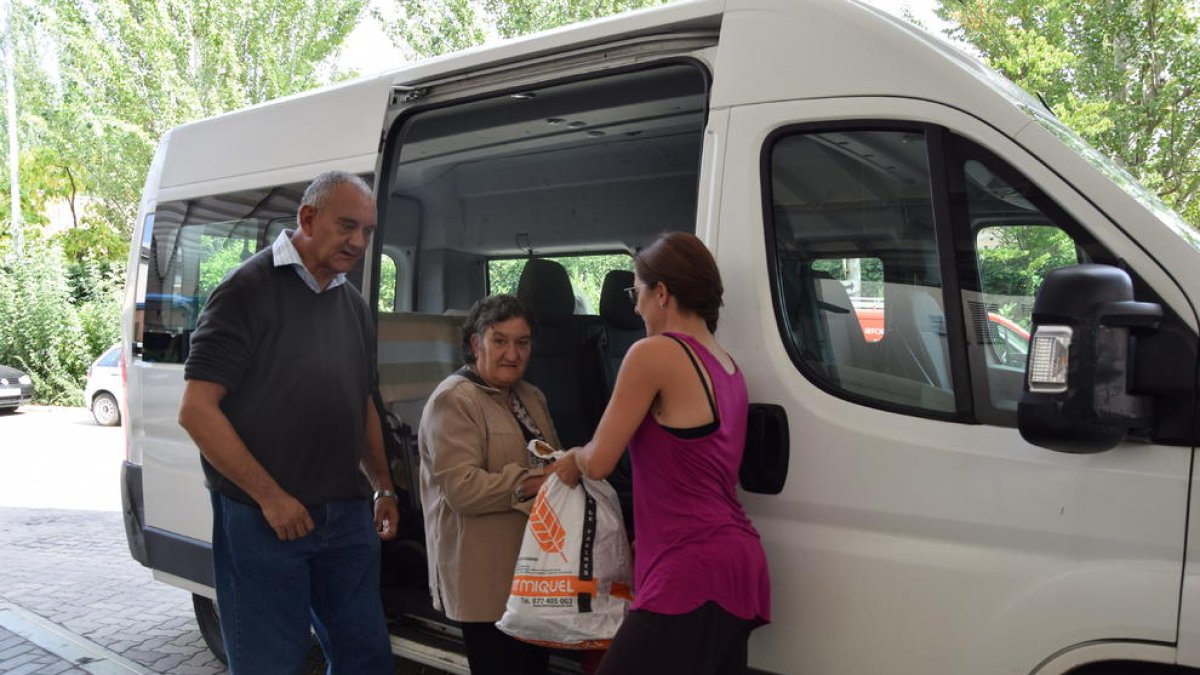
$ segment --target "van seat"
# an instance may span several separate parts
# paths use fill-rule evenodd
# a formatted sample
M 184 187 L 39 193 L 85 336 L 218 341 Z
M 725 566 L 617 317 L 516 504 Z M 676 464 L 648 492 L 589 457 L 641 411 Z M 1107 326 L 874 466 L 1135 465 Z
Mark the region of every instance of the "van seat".
M 630 302 L 625 290 L 634 285 L 634 272 L 625 270 L 611 270 L 606 274 L 602 287 L 599 303 L 599 313 L 607 335 L 607 339 L 603 347 L 604 364 L 609 394 L 611 394 L 623 358 L 633 343 L 646 336 L 644 323 L 634 310 L 634 304 Z
M 380 394 L 387 409 L 415 429 L 427 398 L 442 380 L 462 365 L 460 342 L 463 317 L 415 313 L 380 313 L 378 317 L 378 364 Z
M 873 354 L 867 342 L 855 308 L 843 283 L 824 272 L 815 271 L 812 276 L 816 292 L 817 305 L 824 329 L 825 343 L 822 348 L 830 355 L 832 365 L 874 369 Z
M 888 361 L 894 373 L 939 389 L 950 390 L 949 354 L 944 313 L 939 298 L 940 288 L 912 285 L 890 284 L 886 304 L 887 330 L 883 341 L 888 349 Z
M 602 287 L 598 310 L 606 332 L 606 341 L 601 345 L 607 385 L 606 397 L 610 399 L 623 358 L 633 344 L 646 335 L 644 323 L 634 310 L 634 306 L 624 290 L 634 285 L 634 272 L 625 270 L 611 270 L 606 274 Z M 633 484 L 631 460 L 628 452 L 624 452 L 608 479 L 616 492 L 621 505 L 626 530 L 631 538 L 635 535 L 633 516 Z
M 539 388 L 546 397 L 550 413 L 560 440 L 565 448 L 583 444 L 590 440 L 607 400 L 602 349 L 605 338 L 604 328 L 598 315 L 574 315 L 575 297 L 568 274 L 561 264 L 547 259 L 530 258 L 524 267 L 518 285 L 517 296 L 534 317 L 534 342 L 525 380 Z

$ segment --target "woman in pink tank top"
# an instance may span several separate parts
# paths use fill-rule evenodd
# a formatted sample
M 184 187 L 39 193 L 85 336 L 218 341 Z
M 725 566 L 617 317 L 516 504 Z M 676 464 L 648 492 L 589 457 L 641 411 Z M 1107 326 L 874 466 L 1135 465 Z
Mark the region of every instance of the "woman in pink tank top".
M 649 335 L 632 346 L 622 362 L 612 398 L 590 443 L 570 451 L 573 462 L 557 462 L 557 474 L 571 485 L 579 479 L 575 468 L 593 478 L 607 478 L 629 446 L 633 466 L 635 543 L 635 602 L 599 669 L 601 675 L 675 672 L 723 674 L 746 671 L 749 631 L 770 621 L 770 591 L 766 559 L 758 535 L 738 499 L 736 489 L 746 430 L 748 399 L 742 371 L 714 338 L 723 289 L 714 258 L 695 236 L 679 232 L 664 234 L 635 258 L 635 285 L 628 290 Z

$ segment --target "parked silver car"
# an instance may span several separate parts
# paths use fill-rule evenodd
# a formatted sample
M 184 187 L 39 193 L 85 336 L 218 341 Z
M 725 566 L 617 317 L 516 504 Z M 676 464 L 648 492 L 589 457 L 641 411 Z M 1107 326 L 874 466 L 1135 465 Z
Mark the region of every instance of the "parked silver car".
M 16 410 L 21 405 L 30 403 L 33 399 L 34 389 L 31 378 L 25 373 L 14 368 L 0 365 L 0 414 L 9 413 Z
M 121 410 L 119 402 L 125 398 L 125 386 L 120 367 L 121 355 L 121 346 L 116 344 L 94 361 L 89 368 L 87 382 L 83 395 L 83 404 L 91 409 L 96 422 L 103 426 L 115 426 L 121 423 Z

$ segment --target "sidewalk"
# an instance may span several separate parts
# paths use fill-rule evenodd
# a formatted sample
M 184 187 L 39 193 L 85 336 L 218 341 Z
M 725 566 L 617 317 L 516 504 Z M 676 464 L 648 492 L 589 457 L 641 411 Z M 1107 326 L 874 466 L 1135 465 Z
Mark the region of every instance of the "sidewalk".
M 8 603 L 0 602 L 0 672 L 9 675 L 59 675 L 65 673 L 75 673 L 97 675 L 145 675 L 151 672 L 107 650 L 81 638 L 36 615 Z
M 4 648 L 0 652 L 0 673 L 19 672 L 41 673 L 74 672 L 110 675 L 140 673 L 172 673 L 178 675 L 220 675 L 226 669 L 206 647 L 195 625 L 189 593 L 152 580 L 151 573 L 131 559 L 125 541 L 120 513 L 0 508 L 0 629 L 6 630 Z M 17 671 L 33 661 L 49 665 L 45 670 Z M 53 670 L 63 662 L 76 670 Z
M 82 673 L 87 672 L 76 668 L 72 663 L 47 652 L 32 643 L 0 626 L 0 672 L 9 675 L 58 675 L 62 673 Z

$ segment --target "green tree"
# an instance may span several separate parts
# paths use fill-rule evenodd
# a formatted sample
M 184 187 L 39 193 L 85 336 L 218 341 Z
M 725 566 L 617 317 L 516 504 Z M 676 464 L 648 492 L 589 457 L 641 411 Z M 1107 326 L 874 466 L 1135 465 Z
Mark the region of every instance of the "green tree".
M 1064 0 L 938 0 L 936 14 L 958 25 L 947 33 L 972 45 L 989 64 L 1026 89 L 1041 95 L 1057 116 L 1104 153 L 1114 158 L 1194 225 L 1200 224 L 1200 99 L 1195 88 L 1200 81 L 1200 15 L 1193 0 L 1105 0 L 1087 3 Z
M 546 258 L 562 264 L 567 272 L 577 299 L 578 313 L 598 314 L 599 301 L 605 275 L 611 270 L 633 270 L 633 258 L 626 254 L 602 254 Z M 521 273 L 524 269 L 526 258 L 490 260 L 488 266 L 489 294 L 500 293 L 516 294 Z
M 76 224 L 102 231 L 95 234 L 105 252 L 112 233 L 127 241 L 146 172 L 158 141 L 167 130 L 182 123 L 302 91 L 344 76 L 330 65 L 361 14 L 367 0 L 268 0 L 251 4 L 238 0 L 46 0 L 16 3 L 22 38 L 20 117 L 23 143 L 41 164 L 41 171 L 30 169 L 29 174 L 53 176 L 55 195 L 86 194 L 91 199 Z M 125 251 L 112 251 L 112 257 L 124 259 Z
M 131 230 L 145 177 L 158 141 L 168 129 L 183 123 L 301 91 L 346 77 L 331 65 L 368 0 L 204 0 L 13 0 L 13 52 L 16 57 L 22 219 L 38 253 L 4 257 L 5 321 L 0 327 L 0 355 L 26 365 L 39 383 L 39 399 L 48 402 L 74 402 L 88 362 L 117 339 L 122 286 Z M 50 202 L 65 199 L 73 218 L 70 229 L 52 238 L 41 234 Z M 0 179 L 0 223 L 10 222 L 8 173 Z M 16 284 L 45 291 L 35 302 L 9 287 Z M 9 237 L 9 228 L 1 227 L 0 248 Z M 0 159 L 7 162 L 7 143 L 0 144 Z
M 1020 301 L 1015 298 L 1032 298 L 1036 296 L 1046 275 L 1053 270 L 1079 263 L 1074 242 L 1064 231 L 1052 226 L 1024 225 L 1010 225 L 986 228 L 980 232 L 978 254 L 982 288 L 989 297 L 1002 298 L 997 308 L 999 313 L 1029 328 L 1028 301 Z
M 0 263 L 0 316 L 5 318 L 0 324 L 0 362 L 26 371 L 34 381 L 37 401 L 52 404 L 77 404 L 87 366 L 94 355 L 89 348 L 77 308 L 71 301 L 71 291 L 66 262 L 59 249 L 33 236 L 27 243 L 22 255 L 0 250 L 4 254 Z
M 491 35 L 508 38 L 634 9 L 662 4 L 668 0 L 394 0 L 388 11 L 373 10 L 373 14 L 395 45 L 415 57 L 430 57 L 481 44 Z

